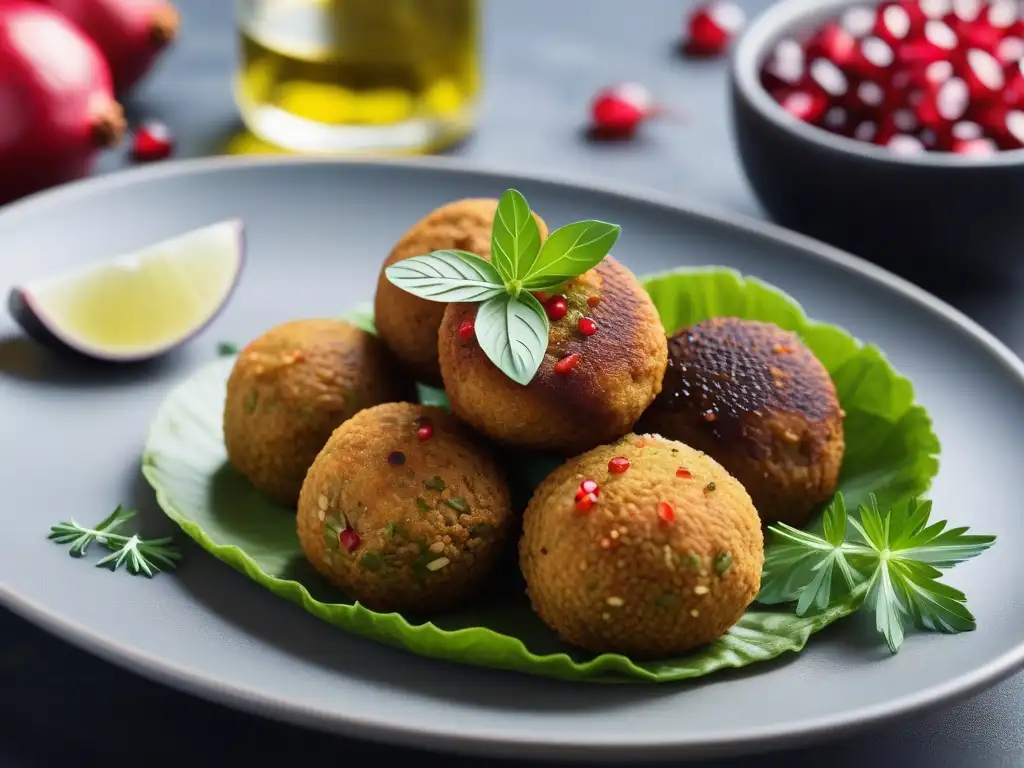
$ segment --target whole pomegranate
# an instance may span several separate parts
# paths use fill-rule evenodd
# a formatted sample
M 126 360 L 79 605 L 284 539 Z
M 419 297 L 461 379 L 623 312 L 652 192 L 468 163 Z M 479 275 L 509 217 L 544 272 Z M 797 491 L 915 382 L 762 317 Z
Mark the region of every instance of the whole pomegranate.
M 166 0 L 39 0 L 63 14 L 91 37 L 106 58 L 112 73 L 115 93 L 123 94 L 133 87 L 149 70 L 158 57 L 177 35 L 179 16 L 174 6 Z
M 121 108 L 114 99 L 109 68 L 98 48 L 75 26 L 49 7 L 25 0 L 0 0 L 0 204 L 36 191 L 89 174 L 98 150 L 118 144 L 126 128 Z

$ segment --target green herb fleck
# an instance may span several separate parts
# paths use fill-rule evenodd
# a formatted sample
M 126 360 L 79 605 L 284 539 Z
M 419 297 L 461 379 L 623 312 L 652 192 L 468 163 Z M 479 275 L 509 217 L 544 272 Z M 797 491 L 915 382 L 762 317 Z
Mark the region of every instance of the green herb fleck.
M 445 490 L 446 486 L 445 482 L 438 476 L 434 476 L 423 483 L 426 489 L 441 492 Z
M 431 510 L 427 502 L 421 497 L 416 497 L 416 505 L 421 515 L 425 514 Z
M 733 564 L 733 557 L 731 552 L 724 552 L 717 555 L 714 561 L 714 566 L 716 573 L 720 576 L 724 574 Z
M 491 536 L 495 532 L 495 528 L 492 524 L 486 523 L 479 523 L 470 526 L 469 533 L 472 538 L 482 538 Z
M 468 514 L 469 508 L 467 501 L 461 497 L 452 497 L 444 500 L 448 506 L 461 514 Z
M 705 485 L 705 490 L 709 492 L 715 491 L 717 486 L 716 485 L 715 481 L 710 481 Z
M 390 521 L 386 525 L 386 537 L 389 539 L 393 539 L 398 529 L 397 523 Z
M 700 556 L 694 553 L 692 553 L 687 555 L 685 559 L 686 563 L 692 566 L 696 567 L 700 567 L 702 563 Z
M 259 391 L 254 388 L 248 393 L 244 402 L 244 406 L 247 413 L 251 414 L 255 412 L 259 402 Z
M 108 566 L 115 571 L 124 564 L 131 574 L 141 574 L 150 578 L 163 569 L 173 569 L 182 557 L 173 545 L 170 537 L 147 540 L 141 539 L 138 534 L 128 535 L 116 533 L 116 529 L 135 516 L 136 512 L 119 505 L 112 513 L 93 528 L 83 527 L 73 520 L 52 526 L 48 538 L 59 544 L 71 544 L 70 553 L 73 557 L 82 557 L 86 555 L 90 544 L 95 540 L 111 552 L 96 562 L 97 567 Z
M 679 603 L 679 599 L 678 595 L 671 593 L 663 593 L 656 596 L 653 601 L 656 606 L 662 608 L 667 608 L 665 609 L 676 607 Z
M 217 350 L 218 355 L 223 356 L 230 356 L 238 353 L 239 349 L 238 345 L 232 342 L 223 341 L 218 343 Z
M 370 572 L 377 572 L 383 567 L 384 562 L 380 555 L 372 551 L 367 551 L 361 558 L 359 562 L 362 568 Z

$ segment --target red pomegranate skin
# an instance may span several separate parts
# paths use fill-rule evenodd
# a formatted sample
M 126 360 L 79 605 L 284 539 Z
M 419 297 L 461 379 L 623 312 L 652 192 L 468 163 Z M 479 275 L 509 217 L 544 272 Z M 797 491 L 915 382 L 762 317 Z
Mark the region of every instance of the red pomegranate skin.
M 48 7 L 25 0 L 0 0 L 0 173 L 0 204 L 49 187 L 88 175 L 99 150 L 119 143 L 125 127 L 122 109 L 114 99 L 109 68 L 95 44 L 63 16 Z
M 39 0 L 63 14 L 82 29 L 97 45 L 109 64 L 113 79 L 115 93 L 122 94 L 127 92 L 147 74 L 159 56 L 177 36 L 179 17 L 173 5 L 165 0 Z

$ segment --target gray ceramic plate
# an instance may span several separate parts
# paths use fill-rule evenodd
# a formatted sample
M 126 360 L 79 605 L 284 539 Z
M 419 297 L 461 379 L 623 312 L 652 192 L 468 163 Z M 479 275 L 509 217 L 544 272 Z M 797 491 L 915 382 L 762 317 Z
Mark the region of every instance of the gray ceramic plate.
M 0 213 L 0 287 L 96 259 L 226 217 L 243 217 L 251 247 L 245 274 L 232 302 L 211 327 L 176 354 L 146 368 L 94 370 L 53 359 L 19 339 L 9 318 L 0 319 L 0 602 L 73 643 L 168 685 L 274 717 L 365 738 L 477 753 L 636 759 L 734 753 L 810 740 L 963 696 L 1007 674 L 1024 660 L 1024 561 L 1018 555 L 1023 536 L 1024 365 L 981 329 L 945 305 L 872 266 L 776 228 L 701 212 L 649 196 L 464 169 L 437 162 L 407 164 L 218 159 L 165 165 L 89 181 L 15 205 Z M 932 412 L 944 451 L 932 495 L 941 513 L 1002 538 L 991 553 L 957 568 L 952 581 L 969 593 L 980 629 L 960 636 L 913 636 L 893 658 L 851 620 L 814 637 L 804 655 L 691 684 L 652 686 L 577 685 L 432 661 L 347 635 L 281 600 L 190 544 L 181 571 L 149 581 L 104 571 L 72 559 L 45 537 L 49 525 L 70 515 L 92 519 L 122 501 L 142 508 L 147 530 L 169 529 L 140 476 L 137 461 L 150 419 L 171 386 L 215 356 L 218 339 L 247 340 L 275 323 L 303 315 L 329 315 L 372 296 L 381 258 L 408 225 L 436 205 L 463 196 L 495 195 L 514 184 L 554 226 L 579 218 L 604 218 L 625 226 L 617 256 L 639 273 L 680 265 L 721 264 L 760 276 L 796 295 L 813 317 L 841 324 L 866 341 L 876 342 L 916 384 L 920 399 Z

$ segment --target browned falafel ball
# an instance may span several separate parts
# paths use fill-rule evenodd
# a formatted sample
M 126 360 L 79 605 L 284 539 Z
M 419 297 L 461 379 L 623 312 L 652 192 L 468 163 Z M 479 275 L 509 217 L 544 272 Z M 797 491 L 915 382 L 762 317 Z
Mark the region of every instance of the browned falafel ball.
M 428 613 L 453 609 L 474 595 L 492 570 L 509 536 L 512 520 L 508 488 L 502 471 L 482 442 L 451 415 L 441 409 L 409 403 L 391 403 L 364 410 L 337 428 L 309 469 L 300 497 L 297 524 L 301 547 L 312 565 L 345 593 L 373 610 Z
M 544 360 L 532 381 L 525 387 L 513 381 L 487 358 L 474 336 L 465 340 L 458 331 L 464 322 L 475 318 L 477 304 L 450 304 L 438 335 L 439 356 L 444 383 L 454 413 L 483 433 L 504 444 L 524 449 L 545 450 L 571 455 L 626 435 L 660 390 L 667 359 L 666 337 L 656 309 L 647 293 L 629 270 L 609 255 L 598 266 L 568 283 L 562 293 L 569 308 L 563 318 L 550 321 L 549 345 Z M 580 332 L 579 319 L 586 317 L 597 325 L 591 336 Z
M 281 503 L 294 507 L 308 468 L 335 428 L 359 410 L 387 401 L 410 399 L 415 390 L 381 340 L 346 322 L 328 319 L 301 319 L 276 326 L 241 349 L 228 380 L 223 425 L 227 455 L 232 465 L 263 493 Z
M 661 393 L 643 417 L 637 428 L 687 443 L 713 456 L 747 488 L 765 525 L 780 521 L 799 527 L 807 523 L 817 505 L 829 499 L 835 490 L 845 449 L 842 412 L 832 380 L 821 362 L 794 335 L 772 324 L 725 317 L 711 319 L 682 330 L 669 340 L 669 363 Z
M 419 381 L 436 386 L 442 385 L 437 350 L 437 334 L 447 304 L 419 298 L 393 285 L 384 274 L 385 269 L 398 261 L 444 249 L 468 250 L 490 261 L 491 233 L 498 200 L 490 198 L 469 198 L 455 201 L 437 208 L 415 224 L 395 245 L 383 265 L 379 276 L 374 305 L 375 321 L 378 332 L 400 360 Z M 543 240 L 548 234 L 547 224 L 534 212 Z
M 764 556 L 762 532 L 757 512 L 743 486 L 707 455 L 659 436 L 629 435 L 613 445 L 598 447 L 562 465 L 538 487 L 525 513 L 519 558 L 534 611 L 566 642 L 594 653 L 621 653 L 636 659 L 662 658 L 683 653 L 721 637 L 738 621 L 759 591 Z M 597 484 L 597 489 L 583 485 L 587 480 Z

